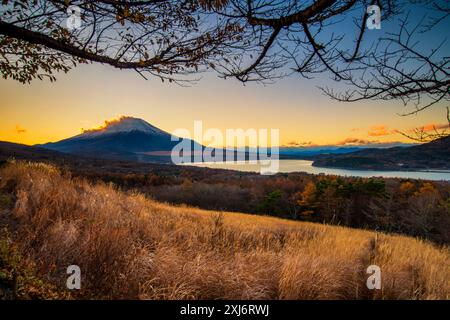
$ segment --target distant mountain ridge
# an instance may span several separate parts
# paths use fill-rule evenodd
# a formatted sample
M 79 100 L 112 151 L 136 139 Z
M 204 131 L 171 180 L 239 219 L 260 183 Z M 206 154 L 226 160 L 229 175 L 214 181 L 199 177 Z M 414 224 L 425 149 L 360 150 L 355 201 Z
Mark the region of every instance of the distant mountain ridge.
M 405 148 L 413 146 L 418 144 L 409 143 L 394 142 L 390 143 L 377 143 L 365 145 L 330 145 L 308 146 L 303 146 L 299 147 L 293 146 L 284 146 L 279 148 L 279 152 L 281 156 L 285 156 L 287 157 L 291 156 L 298 157 L 312 157 L 323 154 L 341 154 L 354 152 L 367 149 L 385 149 L 395 147 L 401 147 Z
M 106 121 L 104 126 L 96 129 L 86 130 L 80 134 L 57 142 L 37 145 L 38 147 L 59 152 L 92 158 L 144 162 L 171 163 L 171 151 L 180 141 L 172 141 L 170 134 L 150 124 L 144 120 L 132 117 L 122 117 L 116 120 Z M 450 137 L 446 137 L 426 144 L 410 146 L 403 145 L 389 148 L 362 148 L 358 146 L 327 146 L 307 148 L 300 147 L 294 148 L 280 148 L 280 159 L 308 159 L 315 160 L 313 165 L 321 167 L 328 167 L 370 170 L 417 170 L 440 169 L 450 170 Z M 190 139 L 192 150 L 197 149 L 204 150 L 205 147 Z
M 170 162 L 170 152 L 179 141 L 171 141 L 171 134 L 153 126 L 144 120 L 132 117 L 122 117 L 116 120 L 106 121 L 103 127 L 96 129 L 86 130 L 82 133 L 76 136 L 56 142 L 37 145 L 39 147 L 61 152 L 85 156 L 118 160 L 127 160 L 143 162 Z M 154 152 L 166 152 L 162 156 L 155 155 Z M 193 148 L 197 143 L 190 139 Z
M 450 135 L 431 142 L 406 148 L 402 147 L 398 147 L 383 149 L 367 149 L 345 154 L 321 155 L 316 157 L 313 165 L 320 167 L 329 167 L 353 169 L 378 170 L 450 170 Z
M 128 116 L 124 116 L 115 120 L 105 121 L 105 125 L 100 128 L 85 130 L 79 135 L 56 142 L 37 145 L 35 146 L 65 153 L 96 158 L 144 162 L 162 162 L 171 163 L 170 153 L 178 141 L 171 141 L 171 135 L 160 129 L 141 119 Z M 347 153 L 361 149 L 359 147 L 325 146 L 319 147 L 280 147 L 280 159 L 309 159 L 313 156 L 324 153 Z M 192 151 L 195 145 L 199 149 L 204 147 L 192 140 L 191 141 Z M 245 152 L 245 157 L 248 158 L 249 153 L 253 153 L 258 151 L 250 148 Z M 223 149 L 223 154 L 225 154 L 225 149 Z

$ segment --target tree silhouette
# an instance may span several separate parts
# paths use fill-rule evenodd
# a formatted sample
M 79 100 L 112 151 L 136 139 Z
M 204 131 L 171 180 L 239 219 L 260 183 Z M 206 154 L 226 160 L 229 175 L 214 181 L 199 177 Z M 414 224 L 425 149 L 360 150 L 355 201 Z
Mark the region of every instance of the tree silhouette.
M 295 74 L 308 78 L 327 72 L 334 80 L 346 85 L 341 89 L 323 87 L 323 91 L 332 98 L 341 101 L 355 101 L 371 99 L 400 100 L 406 105 L 413 104 L 414 110 L 404 114 L 416 113 L 437 104 L 447 103 L 450 98 L 449 56 L 445 55 L 446 41 L 428 49 L 414 39 L 417 34 L 424 37 L 438 26 L 448 23 L 450 3 L 442 0 L 316 0 L 302 1 L 246 0 L 187 0 L 181 1 L 159 0 L 137 1 L 126 0 L 72 1 L 53 0 L 27 1 L 4 1 L 1 6 L 0 25 L 0 71 L 4 78 L 12 78 L 21 82 L 29 82 L 34 78 L 55 80 L 54 71 L 67 71 L 78 63 L 98 62 L 118 68 L 135 70 L 145 78 L 153 76 L 181 83 L 195 79 L 195 74 L 212 68 L 223 78 L 233 77 L 244 83 L 249 81 L 270 82 L 278 78 Z M 367 39 L 366 23 L 371 17 L 368 7 L 376 4 L 382 12 L 382 22 L 398 22 L 398 28 L 385 31 L 377 40 Z M 429 18 L 415 21 L 406 13 L 414 4 L 435 12 Z M 76 13 L 71 11 L 74 6 L 80 10 L 79 26 L 68 28 L 68 24 Z M 349 26 L 348 20 L 353 20 L 355 26 Z
M 111 0 L 89 1 L 82 0 L 76 1 L 40 0 L 42 1 L 3 1 L 1 6 L 0 31 L 0 42 L 1 72 L 4 78 L 10 77 L 21 82 L 29 82 L 33 79 L 47 77 L 54 81 L 53 71 L 67 71 L 78 63 L 96 62 L 110 65 L 117 68 L 137 70 L 145 79 L 149 74 L 163 79 L 183 81 L 182 76 L 198 72 L 208 64 L 207 59 L 221 54 L 221 48 L 224 43 L 231 41 L 239 34 L 239 27 L 226 22 L 219 25 L 204 22 L 207 18 L 206 11 L 215 8 L 220 8 L 220 1 L 173 1 L 159 0 L 137 1 L 115 1 Z

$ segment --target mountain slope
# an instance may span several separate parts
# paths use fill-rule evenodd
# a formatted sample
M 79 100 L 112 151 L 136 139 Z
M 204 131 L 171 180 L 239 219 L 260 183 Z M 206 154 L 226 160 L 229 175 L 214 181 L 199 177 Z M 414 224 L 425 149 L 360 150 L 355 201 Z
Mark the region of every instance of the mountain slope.
M 82 287 L 75 297 L 81 299 L 349 299 L 450 299 L 450 253 L 447 247 L 438 247 L 424 241 L 406 237 L 341 227 L 283 220 L 270 217 L 208 211 L 187 207 L 177 207 L 150 200 L 139 194 L 124 193 L 107 184 L 93 184 L 81 179 L 72 179 L 53 166 L 15 162 L 0 168 L 0 192 L 7 201 L 0 202 L 0 226 L 10 229 L 14 246 L 39 271 L 39 275 L 60 289 L 67 279 L 66 267 L 75 263 L 83 270 Z M 368 290 L 366 286 L 368 265 L 378 265 L 382 271 L 382 290 Z
M 163 162 L 170 162 L 170 152 L 179 141 L 172 141 L 170 134 L 153 126 L 145 121 L 141 119 L 130 117 L 122 117 L 117 120 L 110 121 L 106 121 L 104 126 L 98 129 L 88 130 L 79 135 L 53 143 L 49 143 L 37 146 L 61 152 L 100 158 L 119 160 L 127 160 L 145 162 L 159 160 Z M 158 152 L 166 152 L 159 156 L 152 154 Z M 196 143 L 191 140 L 192 148 Z
M 67 159 L 71 158 L 71 156 L 57 151 L 51 150 L 41 147 L 35 146 L 31 146 L 9 142 L 4 141 L 0 141 L 0 160 L 6 160 L 10 158 L 21 159 L 29 161 L 36 160 L 52 160 L 57 159 L 63 161 Z
M 313 165 L 317 166 L 362 169 L 389 170 L 411 170 L 415 169 L 422 170 L 450 170 L 450 136 L 449 136 L 424 144 L 406 148 L 402 147 L 398 147 L 383 149 L 368 149 L 345 154 L 323 155 L 317 157 Z

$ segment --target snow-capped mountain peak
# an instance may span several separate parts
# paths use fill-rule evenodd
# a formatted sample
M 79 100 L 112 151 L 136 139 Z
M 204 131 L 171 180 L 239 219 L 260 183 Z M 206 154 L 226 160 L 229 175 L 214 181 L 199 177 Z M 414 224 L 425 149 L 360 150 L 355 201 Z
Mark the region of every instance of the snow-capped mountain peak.
M 103 126 L 94 129 L 84 130 L 80 137 L 93 137 L 101 135 L 116 133 L 129 132 L 137 131 L 147 133 L 153 135 L 166 135 L 167 133 L 153 126 L 147 122 L 141 119 L 128 116 L 123 116 L 119 118 L 112 120 L 107 120 Z

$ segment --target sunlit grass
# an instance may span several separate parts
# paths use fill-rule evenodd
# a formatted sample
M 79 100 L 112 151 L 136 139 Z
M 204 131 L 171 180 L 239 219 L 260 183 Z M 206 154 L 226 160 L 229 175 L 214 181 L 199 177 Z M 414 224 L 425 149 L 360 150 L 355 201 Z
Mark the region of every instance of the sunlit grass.
M 15 194 L 15 205 L 11 212 L 2 211 L 3 218 L 15 232 L 14 239 L 22 255 L 34 263 L 44 279 L 64 288 L 66 277 L 66 267 L 72 264 L 80 265 L 82 272 L 82 289 L 78 297 L 165 299 L 450 299 L 450 253 L 448 248 L 439 248 L 429 243 L 408 237 L 387 235 L 368 231 L 286 220 L 270 217 L 225 212 L 221 213 L 181 206 L 177 207 L 149 200 L 140 194 L 125 194 L 106 184 L 91 184 L 81 179 L 74 179 L 53 166 L 13 162 L 0 169 L 0 189 Z M 366 268 L 372 264 L 380 265 L 382 273 L 382 290 L 368 290 L 366 286 Z

